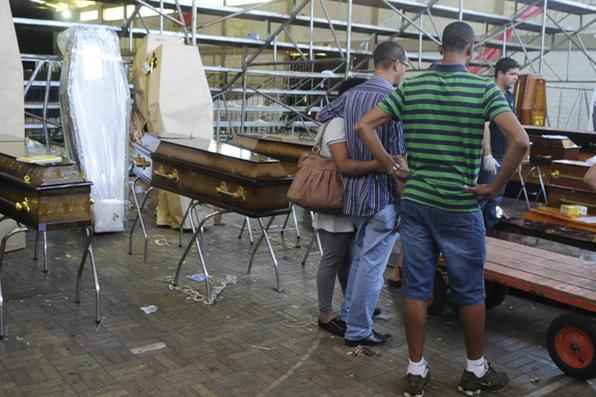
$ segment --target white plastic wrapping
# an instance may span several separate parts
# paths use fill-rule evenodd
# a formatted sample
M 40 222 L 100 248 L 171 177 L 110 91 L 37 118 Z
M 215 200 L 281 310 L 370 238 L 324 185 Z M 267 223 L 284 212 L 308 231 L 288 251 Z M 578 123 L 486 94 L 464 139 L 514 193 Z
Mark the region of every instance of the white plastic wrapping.
M 126 74 L 120 53 L 119 41 L 115 33 L 106 29 L 77 27 L 68 29 L 58 35 L 58 46 L 64 57 L 61 80 L 60 98 L 62 123 L 66 145 L 73 159 L 78 161 L 87 180 L 93 183 L 91 194 L 94 200 L 93 212 L 95 232 L 116 232 L 125 230 L 127 201 L 126 192 L 128 153 L 128 126 L 132 102 Z

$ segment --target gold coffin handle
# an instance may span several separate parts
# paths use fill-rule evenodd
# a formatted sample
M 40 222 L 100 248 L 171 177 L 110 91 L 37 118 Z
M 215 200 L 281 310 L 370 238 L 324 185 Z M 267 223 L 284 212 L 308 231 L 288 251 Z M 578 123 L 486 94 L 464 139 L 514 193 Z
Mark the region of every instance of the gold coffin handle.
M 216 189 L 217 193 L 221 194 L 228 197 L 235 199 L 240 199 L 243 201 L 247 200 L 246 199 L 246 194 L 244 189 L 241 185 L 237 188 L 236 192 L 230 192 L 228 186 L 226 182 L 221 182 L 221 183 Z
M 159 176 L 172 181 L 179 182 L 179 177 L 178 172 L 175 168 L 171 173 L 167 173 L 162 169 L 164 168 L 159 168 L 161 169 L 155 170 L 155 175 Z
M 138 168 L 145 169 L 151 166 L 151 161 L 150 161 L 139 155 L 137 156 L 132 158 L 133 165 Z
M 583 179 L 584 178 L 571 175 L 561 174 L 561 173 L 558 169 L 551 172 L 551 176 L 554 178 L 563 178 L 571 180 L 583 181 Z
M 20 212 L 21 211 L 23 211 L 29 213 L 31 212 L 31 208 L 30 205 L 29 200 L 30 199 L 26 198 L 21 202 L 16 202 L 15 205 L 15 209 Z

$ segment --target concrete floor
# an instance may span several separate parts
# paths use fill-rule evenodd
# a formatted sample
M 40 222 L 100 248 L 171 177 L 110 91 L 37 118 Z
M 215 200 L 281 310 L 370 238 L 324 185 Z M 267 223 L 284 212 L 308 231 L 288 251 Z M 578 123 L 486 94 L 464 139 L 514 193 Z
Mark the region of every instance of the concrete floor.
M 400 316 L 402 301 L 399 290 L 384 288 L 379 305 L 391 319 L 377 320 L 376 329 L 395 335 L 389 346 L 373 349 L 374 355 L 358 355 L 343 345 L 343 340 L 318 330 L 315 276 L 319 257 L 313 253 L 304 269 L 299 263 L 305 248 L 294 248 L 295 234 L 287 232 L 284 246 L 278 233 L 273 233 L 273 241 L 280 263 L 283 293 L 273 291 L 274 279 L 270 260 L 264 248 L 258 252 L 252 275 L 245 274 L 250 248 L 246 235 L 241 241 L 237 238 L 241 216 L 225 215 L 225 226 L 209 226 L 205 236 L 210 271 L 219 279 L 229 274 L 237 277 L 237 284 L 225 287 L 215 305 L 192 303 L 182 292 L 170 290 L 165 278 L 172 275 L 182 250 L 177 247 L 177 235 L 173 230 L 150 227 L 151 238 L 149 262 L 143 265 L 141 238 L 137 234 L 134 256 L 127 255 L 127 235 L 123 233 L 96 236 L 95 247 L 103 297 L 103 322 L 97 327 L 94 321 L 94 301 L 89 272 L 85 274 L 82 305 L 73 303 L 74 282 L 81 246 L 77 231 L 55 232 L 49 235 L 50 275 L 40 273 L 40 264 L 32 260 L 32 249 L 7 255 L 2 278 L 8 316 L 8 337 L 0 343 L 0 396 L 360 396 L 397 396 L 403 394 L 402 379 L 407 363 L 407 353 Z M 498 369 L 507 370 L 512 378 L 511 386 L 497 395 L 518 396 L 588 397 L 596 395 L 596 386 L 564 377 L 551 361 L 544 346 L 545 331 L 550 321 L 565 309 L 510 295 L 503 304 L 488 315 L 488 357 Z M 453 312 L 429 319 L 426 354 L 434 378 L 426 396 L 443 397 L 457 396 L 456 386 L 463 367 L 464 355 L 461 327 Z M 198 272 L 197 255 L 193 250 L 183 270 L 183 276 Z M 156 305 L 159 311 L 145 315 L 140 306 Z M 186 280 L 187 284 L 201 290 L 202 284 Z M 138 353 L 149 345 L 158 350 Z M 308 240 L 308 233 L 304 231 L 303 247 Z M 28 235 L 30 248 L 34 236 Z M 336 305 L 341 299 L 338 291 Z

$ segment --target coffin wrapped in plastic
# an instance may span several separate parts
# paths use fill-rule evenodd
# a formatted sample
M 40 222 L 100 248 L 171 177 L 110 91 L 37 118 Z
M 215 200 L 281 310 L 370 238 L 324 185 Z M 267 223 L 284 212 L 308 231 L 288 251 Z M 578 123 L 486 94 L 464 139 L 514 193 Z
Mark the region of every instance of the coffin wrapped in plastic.
M 128 137 L 128 127 L 131 105 L 130 92 L 116 34 L 106 29 L 77 27 L 66 30 L 58 36 L 58 45 L 64 57 L 60 92 L 62 120 L 66 145 L 73 159 L 77 160 L 87 180 L 93 183 L 92 194 L 95 203 L 93 209 L 95 232 L 112 232 L 124 230 L 126 217 L 126 192 Z

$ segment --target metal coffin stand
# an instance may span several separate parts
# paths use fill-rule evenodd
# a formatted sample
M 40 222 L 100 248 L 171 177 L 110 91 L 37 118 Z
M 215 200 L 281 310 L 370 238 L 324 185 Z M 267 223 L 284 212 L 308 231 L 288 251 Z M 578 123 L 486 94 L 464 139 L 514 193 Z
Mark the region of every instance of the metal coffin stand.
M 92 246 L 93 234 L 91 214 L 90 183 L 83 180 L 79 168 L 71 162 L 62 161 L 44 165 L 33 164 L 25 161 L 34 161 L 35 156 L 46 152 L 35 152 L 22 141 L 14 141 L 0 143 L 0 211 L 5 215 L 0 222 L 13 218 L 19 226 L 5 235 L 0 242 L 0 275 L 2 267 L 7 240 L 16 234 L 32 229 L 44 236 L 44 258 L 43 271 L 47 273 L 47 245 L 46 232 L 49 230 L 77 225 L 82 227 L 85 238 L 84 250 L 77 274 L 75 294 L 75 301 L 80 304 L 80 280 L 88 257 L 91 265 L 96 297 L 96 323 L 101 322 L 101 309 L 100 288 Z M 0 339 L 6 335 L 6 326 L 4 316 L 4 302 L 0 282 Z
M 151 156 L 153 164 L 151 186 L 189 197 L 195 201 L 186 212 L 192 212 L 198 203 L 210 204 L 222 209 L 208 215 L 195 226 L 193 220 L 193 235 L 179 261 L 173 283 L 178 284 L 182 265 L 194 242 L 196 246 L 204 273 L 208 296 L 210 296 L 209 279 L 201 236 L 201 230 L 206 221 L 218 215 L 230 212 L 238 213 L 257 220 L 263 233 L 252 249 L 247 271 L 250 273 L 256 252 L 264 240 L 272 259 L 276 280 L 276 290 L 281 291 L 278 263 L 269 236 L 269 230 L 276 216 L 289 213 L 289 204 L 286 197 L 287 191 L 292 180 L 291 171 L 283 162 L 235 146 L 202 139 L 191 139 L 187 140 L 162 140 L 158 148 Z M 262 219 L 266 217 L 271 217 L 266 225 Z

